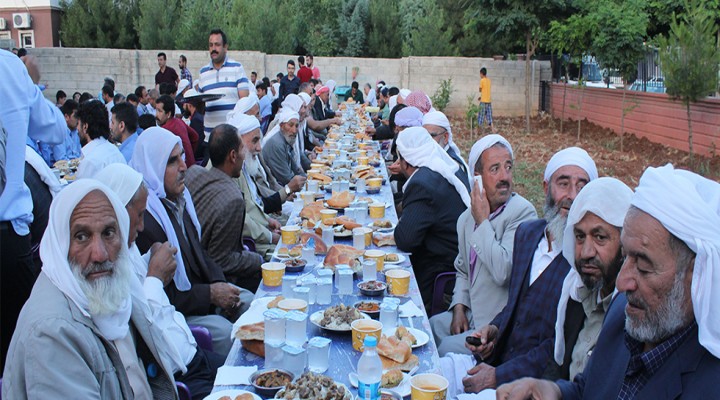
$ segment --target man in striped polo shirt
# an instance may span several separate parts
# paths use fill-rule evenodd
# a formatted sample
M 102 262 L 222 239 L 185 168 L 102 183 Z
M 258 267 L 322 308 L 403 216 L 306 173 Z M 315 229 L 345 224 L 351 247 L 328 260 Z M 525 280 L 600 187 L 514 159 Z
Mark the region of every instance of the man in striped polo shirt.
M 221 29 L 215 29 L 210 32 L 209 39 L 209 51 L 212 62 L 200 69 L 200 76 L 197 88 L 199 92 L 207 94 L 223 94 L 224 96 L 218 100 L 207 102 L 204 122 L 205 136 L 205 142 L 209 141 L 210 132 L 218 125 L 226 122 L 226 114 L 232 110 L 239 99 L 249 95 L 250 84 L 241 63 L 227 57 L 228 44 L 226 35 Z

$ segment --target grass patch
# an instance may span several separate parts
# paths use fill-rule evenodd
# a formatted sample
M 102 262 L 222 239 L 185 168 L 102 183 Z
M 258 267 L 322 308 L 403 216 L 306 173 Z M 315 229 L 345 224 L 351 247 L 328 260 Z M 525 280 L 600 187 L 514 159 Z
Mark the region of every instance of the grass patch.
M 513 174 L 514 190 L 528 200 L 535 208 L 539 216 L 542 216 L 545 197 L 542 182 L 542 178 L 545 166 L 540 164 L 516 160 Z

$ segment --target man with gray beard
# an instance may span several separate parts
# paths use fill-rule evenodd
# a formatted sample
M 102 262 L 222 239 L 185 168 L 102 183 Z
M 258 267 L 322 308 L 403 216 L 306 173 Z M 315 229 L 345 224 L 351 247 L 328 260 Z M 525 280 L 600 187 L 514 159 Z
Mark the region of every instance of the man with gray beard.
M 177 399 L 177 394 L 168 361 L 160 355 L 161 339 L 153 329 L 149 312 L 139 299 L 142 288 L 133 278 L 128 256 L 129 219 L 123 205 L 114 193 L 97 180 L 77 180 L 71 190 L 61 191 L 51 205 L 49 223 L 40 247 L 43 269 L 21 314 L 10 347 L 3 378 L 2 397 L 10 399 L 46 398 L 159 399 Z
M 717 317 L 720 305 L 720 242 L 717 231 L 720 221 L 720 185 L 691 172 L 675 169 L 669 164 L 663 167 L 647 169 L 640 180 L 624 222 L 621 241 L 625 258 L 616 282 L 617 290 L 621 292 L 610 306 L 594 352 L 586 368 L 571 382 L 524 379 L 499 388 L 497 395 L 498 399 L 703 399 L 717 398 L 717 380 L 720 375 L 720 321 Z
M 545 219 L 528 221 L 520 225 L 515 233 L 512 268 L 509 285 L 508 302 L 501 312 L 487 325 L 472 333 L 465 344 L 474 356 L 460 355 L 449 355 L 452 362 L 442 368 L 451 383 L 448 395 L 453 397 L 462 392 L 473 393 L 524 377 L 541 377 L 552 355 L 555 329 L 556 311 L 562 285 L 570 266 L 562 254 L 562 245 L 568 213 L 576 196 L 587 183 L 597 178 L 597 170 L 595 164 L 586 151 L 575 146 L 558 151 L 550 160 L 545 169 L 543 186 L 546 194 Z

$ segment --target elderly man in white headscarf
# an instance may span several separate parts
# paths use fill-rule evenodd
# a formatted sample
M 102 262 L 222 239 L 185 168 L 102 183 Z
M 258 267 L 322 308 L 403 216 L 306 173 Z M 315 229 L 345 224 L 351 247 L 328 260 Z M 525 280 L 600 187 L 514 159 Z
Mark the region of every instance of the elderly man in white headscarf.
M 141 255 L 135 243 L 138 233 L 144 229 L 144 214 L 146 207 L 148 191 L 143 182 L 143 176 L 125 164 L 111 164 L 96 174 L 96 179 L 104 183 L 113 190 L 125 207 L 129 216 L 129 260 L 132 265 L 134 275 L 142 289 L 139 296 L 149 309 L 154 328 L 159 332 L 163 346 L 159 349 L 166 358 L 172 362 L 172 367 L 176 379 L 184 383 L 194 396 L 206 396 L 212 391 L 216 370 L 226 361 L 220 355 L 198 348 L 196 342 L 184 317 L 171 305 L 163 288 L 173 277 L 176 266 L 174 255 L 177 250 L 168 243 L 155 243 L 147 254 Z
M 720 185 L 697 174 L 667 166 L 657 168 L 649 167 L 641 177 L 624 222 L 621 240 L 625 259 L 615 284 L 619 293 L 608 311 L 593 354 L 583 372 L 575 377 L 574 382 L 560 381 L 523 380 L 500 388 L 498 398 L 589 399 L 625 398 L 646 399 L 675 398 L 691 399 L 714 398 L 720 369 L 720 330 L 717 316 L 720 297 L 717 287 L 720 282 L 720 243 L 717 232 L 720 221 Z
M 397 144 L 399 171 L 408 179 L 403 188 L 403 197 L 402 201 L 403 213 L 394 232 L 395 241 L 400 250 L 413 253 L 410 257 L 425 306 L 429 311 L 434 292 L 433 284 L 437 274 L 454 270 L 453 264 L 458 252 L 458 240 L 456 226 L 459 215 L 470 205 L 470 197 L 466 188 L 456 175 L 457 165 L 437 143 L 433 141 L 425 129 L 421 127 L 412 127 L 404 130 L 398 135 Z
M 471 149 L 469 163 L 473 168 L 474 176 L 471 197 L 471 207 L 459 217 L 457 225 L 459 251 L 454 263 L 457 272 L 452 302 L 448 311 L 434 316 L 430 321 L 440 355 L 451 353 L 471 353 L 464 345 L 466 337 L 477 328 L 487 324 L 500 312 L 507 302 L 515 232 L 522 222 L 537 218 L 535 209 L 525 198 L 513 192 L 513 172 L 514 160 L 511 144 L 500 135 L 487 135 L 475 143 Z
M 450 123 L 445 114 L 439 111 L 431 111 L 423 115 L 423 126 L 440 146 L 447 151 L 451 158 L 457 162 L 462 172 L 466 174 L 468 178 L 468 188 L 470 188 L 469 182 L 472 174 L 468 166 L 462 158 L 459 149 L 452 139 L 452 131 Z
M 570 210 L 563 240 L 563 255 L 572 267 L 564 281 L 557 311 L 557 317 L 554 356 L 555 362 L 550 363 L 543 376 L 547 379 L 572 379 L 584 369 L 596 343 L 604 318 L 612 300 L 615 287 L 615 281 L 623 261 L 620 239 L 623 224 L 633 193 L 631 189 L 619 180 L 607 176 L 592 181 L 585 186 L 573 203 Z
M 300 150 L 297 141 L 300 117 L 297 112 L 290 109 L 284 109 L 277 114 L 275 119 L 278 123 L 262 141 L 262 149 L 261 153 L 271 172 L 280 185 L 286 185 L 296 176 L 307 177 L 301 165 L 299 152 Z
M 201 228 L 190 193 L 185 187 L 185 175 L 187 168 L 183 160 L 183 148 L 177 137 L 161 127 L 153 127 L 145 130 L 138 140 L 130 166 L 142 174 L 148 193 L 147 211 L 144 216 L 145 230 L 138 235 L 136 243 L 141 253 L 147 253 L 156 242 L 163 243 L 167 241 L 178 250 L 175 256 L 177 267 L 172 281 L 166 285 L 165 290 L 173 305 L 185 316 L 188 323 L 205 326 L 212 334 L 214 351 L 227 356 L 232 344 L 231 332 L 232 322 L 216 313 L 222 312 L 231 318 L 247 309 L 253 294 L 226 282 L 222 268 L 206 253 L 201 244 Z
M 597 170 L 595 164 L 586 151 L 573 146 L 556 152 L 547 164 L 544 176 L 544 188 L 546 193 L 545 218 L 522 222 L 515 232 L 507 304 L 489 323 L 471 334 L 466 345 L 474 356 L 449 354 L 451 367 L 444 367 L 443 371 L 454 385 L 448 394 L 455 395 L 460 391 L 474 393 L 527 376 L 541 377 L 551 359 L 554 339 L 557 306 L 563 282 L 571 266 L 561 253 L 567 214 L 577 195 L 585 184 L 597 178 Z
M 165 346 L 152 325 L 152 317 L 137 296 L 142 290 L 134 279 L 127 248 L 129 225 L 128 214 L 114 193 L 98 181 L 81 178 L 70 189 L 61 191 L 51 204 L 49 222 L 40 247 L 43 269 L 21 314 L 10 346 L 3 378 L 2 396 L 9 399 L 60 398 L 177 398 L 169 360 L 165 359 L 158 346 Z

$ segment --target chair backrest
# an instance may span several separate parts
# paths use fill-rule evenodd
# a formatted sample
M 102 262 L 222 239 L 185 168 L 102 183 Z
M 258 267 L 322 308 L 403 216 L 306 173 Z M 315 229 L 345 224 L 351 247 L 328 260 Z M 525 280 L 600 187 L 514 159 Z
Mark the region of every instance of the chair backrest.
M 455 281 L 456 277 L 456 272 L 443 272 L 438 275 L 435 280 L 433 290 L 433 296 L 431 306 L 431 313 L 430 317 L 434 315 L 447 310 L 444 296 L 446 287 L 448 283 Z
M 191 331 L 199 347 L 206 350 L 211 352 L 213 351 L 212 336 L 209 330 L 203 326 L 195 325 L 189 325 Z
M 176 382 L 176 386 L 178 393 L 179 400 L 192 400 L 192 397 L 189 389 L 184 383 L 177 381 Z

